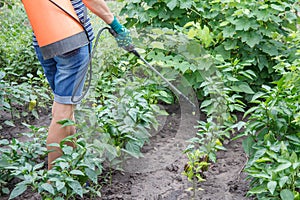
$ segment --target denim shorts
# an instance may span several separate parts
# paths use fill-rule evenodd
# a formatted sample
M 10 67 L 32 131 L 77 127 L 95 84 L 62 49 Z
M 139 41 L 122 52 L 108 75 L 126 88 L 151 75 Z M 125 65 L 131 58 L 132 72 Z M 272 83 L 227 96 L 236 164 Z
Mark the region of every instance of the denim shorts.
M 37 56 L 43 68 L 46 77 L 54 94 L 54 101 L 63 104 L 76 104 L 79 102 L 72 102 L 75 101 L 81 96 L 85 80 L 85 76 L 88 68 L 89 58 L 89 45 L 87 45 L 67 53 L 54 57 L 50 59 L 44 60 L 39 47 L 38 46 L 34 46 Z

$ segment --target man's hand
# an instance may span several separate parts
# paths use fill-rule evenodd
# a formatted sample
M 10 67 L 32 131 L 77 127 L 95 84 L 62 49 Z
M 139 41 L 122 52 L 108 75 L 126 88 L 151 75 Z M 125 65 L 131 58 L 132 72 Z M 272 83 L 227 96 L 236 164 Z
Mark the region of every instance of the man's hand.
M 127 51 L 132 52 L 130 51 L 134 50 L 134 47 L 132 43 L 132 38 L 131 38 L 129 30 L 127 29 L 122 25 L 119 22 L 115 17 L 113 21 L 110 25 L 112 30 L 111 32 L 112 34 L 115 38 L 118 44 L 118 46 L 126 50 Z

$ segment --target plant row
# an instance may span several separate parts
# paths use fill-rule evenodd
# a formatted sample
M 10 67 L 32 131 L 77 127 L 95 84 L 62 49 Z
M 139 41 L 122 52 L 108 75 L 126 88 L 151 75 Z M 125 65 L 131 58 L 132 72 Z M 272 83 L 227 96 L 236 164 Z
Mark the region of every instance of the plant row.
M 234 0 L 222 1 L 197 1 L 173 0 L 151 1 L 130 0 L 126 3 L 122 11 L 127 16 L 127 25 L 137 27 L 143 30 L 150 28 L 154 33 L 152 44 L 157 50 L 149 54 L 153 60 L 163 61 L 164 65 L 176 70 L 184 76 L 190 86 L 194 88 L 201 103 L 200 110 L 206 114 L 206 120 L 199 123 L 197 136 L 191 139 L 186 151 L 189 161 L 184 173 L 193 183 L 194 192 L 198 186 L 195 182 L 204 182 L 203 174 L 208 168 L 210 164 L 217 161 L 216 152 L 226 148 L 221 144 L 224 138 L 248 136 L 243 143 L 249 159 L 245 169 L 251 181 L 251 190 L 247 193 L 259 199 L 297 199 L 299 195 L 299 170 L 298 163 L 299 153 L 297 145 L 299 140 L 298 115 L 298 97 L 299 89 L 298 85 L 299 53 L 299 3 L 291 0 L 277 1 L 278 0 L 260 1 L 249 0 L 239 1 Z M 244 114 L 243 122 L 237 118 L 236 113 Z M 179 64 L 175 64 L 174 60 L 180 60 Z
M 239 137 L 247 136 L 243 144 L 249 160 L 245 169 L 252 181 L 249 195 L 254 195 L 259 199 L 291 199 L 299 197 L 299 173 L 297 144 L 299 140 L 298 80 L 299 60 L 299 15 L 299 4 L 293 0 L 279 1 L 275 0 L 263 1 L 246 0 L 242 1 L 231 0 L 225 1 L 145 0 L 129 0 L 124 4 L 114 3 L 122 8 L 121 13 L 126 14 L 127 26 L 135 27 L 137 32 L 132 32 L 137 50 L 170 81 L 175 81 L 183 92 L 193 88 L 201 105 L 201 112 L 206 113 L 206 120 L 198 122 L 196 137 L 190 139 L 190 143 L 185 152 L 189 160 L 183 173 L 194 183 L 191 189 L 195 192 L 199 182 L 204 181 L 203 174 L 212 162 L 217 162 L 216 151 L 225 149 L 222 143 L 225 138 L 230 139 L 239 132 L 244 131 Z M 1 170 L 8 170 L 10 176 L 1 178 L 3 184 L 15 179 L 22 180 L 11 194 L 11 198 L 19 195 L 30 187 L 45 197 L 72 198 L 77 195 L 81 196 L 87 192 L 100 196 L 96 177 L 103 176 L 103 163 L 108 162 L 111 167 L 121 169 L 122 160 L 130 156 L 139 157 L 141 147 L 150 140 L 149 128 L 157 126 L 156 116 L 165 113 L 158 108 L 157 103 L 175 103 L 176 99 L 174 95 L 152 71 L 148 69 L 133 56 L 122 52 L 116 52 L 112 37 L 106 34 L 101 40 L 102 45 L 95 55 L 94 62 L 93 77 L 90 90 L 93 91 L 78 109 L 76 123 L 67 120 L 60 123 L 64 125 L 76 125 L 81 136 L 75 149 L 64 146 L 64 142 L 57 144 L 62 148 L 64 156 L 56 162 L 57 167 L 49 171 L 44 170 L 43 164 L 27 160 L 12 149 L 23 151 L 20 147 L 13 147 L 20 143 L 16 139 L 12 141 L 2 141 L 3 153 L 9 155 L 15 153 L 18 158 L 4 161 Z M 2 43 L 0 61 L 3 68 L 0 72 L 0 97 L 1 109 L 6 113 L 11 113 L 11 120 L 6 120 L 6 126 L 13 125 L 15 118 L 23 118 L 32 114 L 38 118 L 38 108 L 46 106 L 50 99 L 47 86 L 39 69 L 31 46 L 31 36 L 30 29 L 25 19 L 25 14 L 18 3 L 8 5 L 16 7 L 14 14 L 0 15 L 7 31 L 2 32 L 0 38 Z M 17 35 L 21 44 L 8 42 L 7 38 L 15 38 Z M 236 113 L 242 113 L 245 117 L 243 121 L 239 121 Z M 37 156 L 40 160 L 47 154 L 45 149 Z M 71 165 L 70 157 L 78 158 L 78 163 Z M 27 168 L 21 172 L 14 165 Z M 95 157 L 88 157 L 87 152 L 92 152 Z M 21 22 L 17 24 L 11 22 L 17 19 Z M 4 188 L 3 193 L 9 193 L 8 188 Z M 90 169 L 85 162 L 91 162 Z M 98 165 L 92 164 L 96 158 Z
M 140 157 L 142 146 L 150 140 L 150 130 L 158 127 L 157 116 L 168 114 L 158 106 L 156 102 L 174 103 L 174 97 L 171 91 L 163 85 L 158 84 L 143 70 L 144 66 L 138 64 L 136 59 L 122 51 L 116 53 L 117 46 L 108 32 L 100 37 L 101 47 L 95 51 L 93 62 L 93 79 L 89 88 L 91 92 L 77 109 L 76 122 L 65 120 L 61 121 L 62 126 L 76 126 L 77 134 L 64 140 L 59 144 L 51 144 L 61 149 L 63 155 L 55 161 L 53 169 L 46 170 L 45 162 L 48 152 L 46 148 L 45 140 L 47 129 L 29 125 L 33 118 L 39 118 L 42 114 L 41 109 L 48 109 L 51 101 L 50 89 L 41 71 L 32 46 L 32 34 L 24 11 L 20 2 L 14 2 L 3 6 L 1 16 L 3 20 L 3 27 L 6 31 L 1 32 L 1 53 L 0 88 L 0 108 L 2 137 L 7 139 L 1 140 L 0 149 L 0 175 L 1 195 L 9 195 L 10 199 L 21 197 L 27 191 L 40 194 L 42 199 L 68 199 L 90 195 L 90 197 L 101 196 L 101 189 L 104 184 L 109 184 L 110 172 L 116 169 L 121 170 L 122 161 L 129 157 Z M 7 129 L 12 126 L 21 126 L 21 123 L 32 130 L 28 135 L 28 141 L 16 139 L 23 134 L 8 135 Z M 76 148 L 72 149 L 64 143 L 73 142 Z M 96 28 L 104 25 L 95 23 Z M 21 37 L 15 42 L 15 37 L 19 35 Z M 15 23 L 17 19 L 21 23 Z M 16 12 L 11 12 L 11 8 Z

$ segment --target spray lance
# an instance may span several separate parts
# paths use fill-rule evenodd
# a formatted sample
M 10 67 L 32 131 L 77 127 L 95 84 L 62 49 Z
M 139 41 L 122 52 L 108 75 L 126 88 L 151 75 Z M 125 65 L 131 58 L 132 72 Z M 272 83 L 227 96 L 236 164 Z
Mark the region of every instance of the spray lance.
M 122 45 L 122 48 L 130 53 L 134 54 L 134 55 L 139 59 L 150 69 L 157 75 L 164 80 L 166 84 L 180 97 L 184 99 L 193 106 L 193 109 L 197 108 L 196 107 L 194 103 L 176 87 L 170 82 L 160 73 L 136 51 L 135 46 L 130 43 L 127 44 L 129 45 Z M 89 64 L 90 66 L 90 70 L 89 75 L 90 73 L 88 85 L 90 85 L 91 79 L 92 70 L 91 63 L 92 58 L 94 54 L 94 50 L 95 50 L 99 42 L 99 39 L 101 35 L 104 30 L 108 30 L 113 37 L 117 38 L 119 36 L 118 35 L 112 28 L 108 27 L 103 27 L 105 28 L 102 28 L 98 31 L 92 53 L 91 52 Z M 74 102 L 78 102 L 79 101 L 86 95 L 87 91 L 87 89 L 84 94 L 77 100 L 76 101 L 74 100 L 74 96 L 72 96 L 72 101 Z M 76 91 L 78 87 L 76 85 L 75 90 Z M 78 84 L 79 85 L 80 81 Z
M 194 107 L 192 108 L 196 108 L 195 104 L 185 95 L 176 87 L 170 82 L 160 73 L 148 62 L 136 51 L 135 47 L 131 44 L 130 44 L 126 46 L 122 46 L 124 50 L 128 51 L 128 52 L 133 54 L 139 59 L 150 69 L 164 81 L 175 93 L 184 99 L 188 102 Z M 116 32 L 111 28 L 107 27 L 105 27 L 115 38 L 118 36 Z

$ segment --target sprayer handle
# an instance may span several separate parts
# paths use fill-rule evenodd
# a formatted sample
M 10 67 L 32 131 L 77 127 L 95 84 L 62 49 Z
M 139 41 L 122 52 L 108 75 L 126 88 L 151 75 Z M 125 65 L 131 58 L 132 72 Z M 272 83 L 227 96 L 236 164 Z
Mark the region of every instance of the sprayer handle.
M 131 39 L 129 31 L 125 28 L 124 27 L 124 32 L 119 33 L 119 34 L 115 32 L 112 28 L 108 28 L 109 32 L 114 36 L 117 42 L 119 47 L 121 47 L 125 50 L 129 52 L 130 52 L 134 51 L 134 47 L 135 48 L 133 44 L 132 43 L 132 39 Z
M 117 33 L 111 28 L 107 27 L 109 31 L 112 36 L 117 37 Z
M 132 53 L 139 58 L 141 57 L 139 53 L 135 50 L 135 48 L 131 43 L 130 48 L 126 49 L 124 50 L 126 50 L 131 53 Z M 115 37 L 117 36 L 117 34 L 112 28 L 108 28 L 109 32 Z

